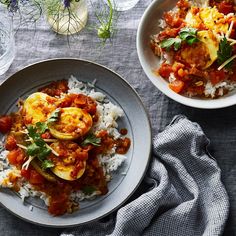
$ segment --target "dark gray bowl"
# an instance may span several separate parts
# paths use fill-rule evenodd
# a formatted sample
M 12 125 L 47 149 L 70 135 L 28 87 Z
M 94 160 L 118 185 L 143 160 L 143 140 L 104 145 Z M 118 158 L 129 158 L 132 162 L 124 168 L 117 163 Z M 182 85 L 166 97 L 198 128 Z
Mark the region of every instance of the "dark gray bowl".
M 0 189 L 0 197 L 2 205 L 14 214 L 30 222 L 46 226 L 57 227 L 63 227 L 74 226 L 90 222 L 106 215 L 118 208 L 128 199 L 137 188 L 145 174 L 149 162 L 151 146 L 151 132 L 149 120 L 147 114 L 139 97 L 129 84 L 117 74 L 106 68 L 100 65 L 87 61 L 72 59 L 56 59 L 52 60 L 44 61 L 29 66 L 18 72 L 13 75 L 0 86 L 0 114 L 6 114 L 16 109 L 16 102 L 19 97 L 23 97 L 37 90 L 37 88 L 50 82 L 68 78 L 72 75 L 76 76 L 80 81 L 91 82 L 95 79 L 97 80 L 95 87 L 107 95 L 112 102 L 122 107 L 125 113 L 125 117 L 121 119 L 119 123 L 121 127 L 127 127 L 129 135 L 132 141 L 132 145 L 127 155 L 127 159 L 120 169 L 113 175 L 113 179 L 109 184 L 109 193 L 105 196 L 99 197 L 92 201 L 86 201 L 81 204 L 81 209 L 73 214 L 68 214 L 58 217 L 51 216 L 41 201 L 30 199 L 23 204 L 20 198 L 12 191 Z M 33 204 L 33 212 L 28 208 Z

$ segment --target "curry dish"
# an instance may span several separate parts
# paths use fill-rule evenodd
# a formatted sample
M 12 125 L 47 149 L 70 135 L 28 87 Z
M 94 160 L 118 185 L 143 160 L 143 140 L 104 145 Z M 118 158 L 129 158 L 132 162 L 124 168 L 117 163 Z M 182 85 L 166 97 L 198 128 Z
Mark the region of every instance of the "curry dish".
M 168 81 L 169 88 L 175 92 L 190 97 L 195 96 L 207 98 L 216 98 L 224 95 L 236 88 L 236 65 L 235 61 L 236 55 L 236 18 L 235 14 L 236 8 L 234 2 L 230 0 L 226 1 L 217 1 L 213 0 L 207 1 L 194 1 L 180 0 L 174 9 L 165 13 L 159 23 L 161 30 L 158 34 L 151 36 L 151 48 L 156 55 L 161 58 L 160 66 L 154 72 Z
M 6 135 L 4 147 L 7 153 L 6 160 L 13 169 L 6 176 L 1 185 L 4 186 L 9 186 L 17 192 L 22 192 L 22 187 L 29 185 L 33 191 L 40 192 L 47 198 L 48 211 L 53 215 L 60 215 L 72 212 L 79 208 L 79 204 L 71 199 L 71 194 L 79 191 L 88 195 L 104 195 L 108 193 L 108 176 L 101 164 L 100 157 L 110 155 L 113 150 L 113 160 L 117 155 L 124 155 L 129 149 L 131 141 L 127 136 L 127 130 L 123 127 L 119 130 L 119 134 L 115 136 L 110 132 L 108 128 L 99 129 L 95 127 L 99 121 L 101 113 L 98 110 L 98 102 L 90 96 L 80 93 L 68 93 L 68 83 L 66 80 L 54 82 L 32 94 L 25 99 L 18 102 L 19 111 L 6 115 L 0 116 L 0 132 Z

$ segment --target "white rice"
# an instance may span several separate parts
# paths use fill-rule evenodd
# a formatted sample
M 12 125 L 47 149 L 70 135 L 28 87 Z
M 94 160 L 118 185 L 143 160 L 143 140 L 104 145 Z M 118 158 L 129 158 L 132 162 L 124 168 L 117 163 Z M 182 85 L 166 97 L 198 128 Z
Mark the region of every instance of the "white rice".
M 98 91 L 95 91 L 94 87 L 96 80 L 91 83 L 85 83 L 78 81 L 76 77 L 71 76 L 68 81 L 68 86 L 69 88 L 68 93 L 81 93 L 89 96 L 96 100 L 97 104 L 97 111 L 99 115 L 99 119 L 97 123 L 92 127 L 92 132 L 97 132 L 100 130 L 106 129 L 109 133 L 111 135 L 117 140 L 121 135 L 117 129 L 118 127 L 117 118 L 124 116 L 123 110 L 108 100 L 104 94 Z M 99 156 L 99 163 L 103 168 L 105 176 L 107 181 L 111 181 L 111 173 L 117 170 L 122 164 L 126 159 L 126 155 L 115 154 L 115 147 L 106 156 L 102 155 Z M 19 175 L 19 171 L 13 166 L 9 165 L 7 158 L 8 151 L 3 149 L 2 152 L 0 149 L 0 187 L 12 188 L 12 185 L 8 179 L 10 173 L 12 174 Z M 44 201 L 47 206 L 49 204 L 49 200 L 44 192 L 36 191 L 30 183 L 23 181 L 21 185 L 20 189 L 18 193 L 23 201 L 28 197 L 38 197 Z M 98 195 L 100 195 L 100 192 L 96 191 L 91 194 L 86 195 L 83 191 L 78 191 L 71 194 L 70 199 L 76 202 L 84 200 L 90 200 L 94 199 Z M 31 212 L 33 210 L 30 208 Z
M 220 82 L 214 85 L 213 85 L 209 80 L 205 86 L 204 94 L 209 97 L 214 98 L 216 96 L 223 96 L 224 90 L 225 89 L 229 91 L 231 91 L 236 88 L 236 83 L 231 81 L 226 81 Z

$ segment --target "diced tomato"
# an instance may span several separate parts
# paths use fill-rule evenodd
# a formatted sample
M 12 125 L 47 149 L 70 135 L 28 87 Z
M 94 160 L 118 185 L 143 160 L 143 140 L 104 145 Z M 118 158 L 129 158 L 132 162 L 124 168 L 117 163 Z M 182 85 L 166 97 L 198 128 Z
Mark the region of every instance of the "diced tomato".
M 25 157 L 25 155 L 23 151 L 19 148 L 15 149 L 9 152 L 7 156 L 9 163 L 13 165 L 22 165 L 24 161 Z
M 174 91 L 174 92 L 179 93 L 183 90 L 184 86 L 185 85 L 183 81 L 179 80 L 177 80 L 173 81 L 173 82 L 169 84 L 169 88 Z
M 214 85 L 220 82 L 221 81 L 226 79 L 226 72 L 225 74 L 224 70 L 219 70 L 221 71 L 216 70 L 218 71 L 213 71 L 209 72 L 210 80 L 213 85 Z
M 21 176 L 28 180 L 30 179 L 30 175 L 31 171 L 30 169 L 22 169 L 21 172 Z
M 230 13 L 234 13 L 234 7 L 233 2 L 221 1 L 223 2 L 220 2 L 218 6 L 219 12 L 220 12 L 226 15 Z
M 183 9 L 184 8 L 185 9 L 189 7 L 189 2 L 185 0 L 179 0 L 176 5 L 178 8 Z
M 41 138 L 46 139 L 48 139 L 52 138 L 52 134 L 51 136 L 50 132 L 47 131 L 41 135 Z
M 63 93 L 66 93 L 68 90 L 68 85 L 67 81 L 63 80 L 62 81 L 52 82 L 51 84 L 44 87 L 38 90 L 41 92 L 48 94 L 50 96 L 60 96 L 62 92 Z
M 15 137 L 12 135 L 8 135 L 6 141 L 5 146 L 6 150 L 9 150 L 10 151 L 16 148 L 17 148 L 17 143 Z
M 8 116 L 4 116 L 0 117 L 0 132 L 5 134 L 6 133 L 10 131 L 11 129 L 12 124 L 12 120 L 11 116 L 7 115 Z
M 68 196 L 65 194 L 61 194 L 57 196 L 54 196 L 51 198 L 50 199 L 48 211 L 53 215 L 57 216 L 60 215 L 64 215 L 62 214 L 66 213 L 68 204 Z
M 191 9 L 191 13 L 194 15 L 196 15 L 200 10 L 200 8 L 198 7 L 192 7 Z
M 180 18 L 178 14 L 173 14 L 169 12 L 165 12 L 163 16 L 167 24 L 172 27 L 177 28 L 181 26 L 183 22 L 183 19 Z
M 162 64 L 158 71 L 159 75 L 166 79 L 168 79 L 170 75 L 170 73 L 171 73 L 173 72 L 172 67 L 171 65 L 165 63 L 163 64 Z
M 173 72 L 177 72 L 179 69 L 183 69 L 185 66 L 185 65 L 179 62 L 177 62 L 175 61 L 172 66 L 172 68 Z
M 80 108 L 87 112 L 91 115 L 97 114 L 96 113 L 96 109 L 97 105 L 96 101 L 91 98 L 87 96 L 82 94 L 78 94 L 74 99 L 72 105 L 73 106 Z
M 158 40 L 162 41 L 163 40 L 167 38 L 174 37 L 176 37 L 177 36 L 179 32 L 181 27 L 177 27 L 179 28 L 167 28 L 163 31 L 159 33 L 158 38 Z
M 45 181 L 44 177 L 41 175 L 35 170 L 31 170 L 30 173 L 29 183 L 30 182 L 32 184 L 38 185 L 39 184 L 43 184 Z
M 82 161 L 86 161 L 88 158 L 88 152 L 86 151 L 82 151 L 78 149 L 77 151 L 76 149 L 76 155 L 78 159 Z
M 230 36 L 230 38 L 235 39 L 236 37 L 236 33 L 235 29 L 232 29 Z M 236 46 L 234 43 L 233 48 L 233 49 L 235 53 Z M 234 21 L 234 23 L 235 25 L 236 21 Z

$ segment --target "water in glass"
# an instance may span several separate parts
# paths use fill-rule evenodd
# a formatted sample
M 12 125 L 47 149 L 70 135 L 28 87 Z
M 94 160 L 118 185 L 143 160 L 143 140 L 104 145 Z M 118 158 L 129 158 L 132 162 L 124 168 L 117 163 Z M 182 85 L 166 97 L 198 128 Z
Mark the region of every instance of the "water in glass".
M 8 69 L 12 63 L 14 59 L 15 55 L 15 46 L 13 30 L 12 23 L 11 19 L 6 15 L 1 13 L 0 18 L 0 75 L 4 74 Z
M 132 8 L 137 4 L 139 0 L 112 0 L 112 3 L 115 9 L 119 11 L 124 11 L 128 10 Z

